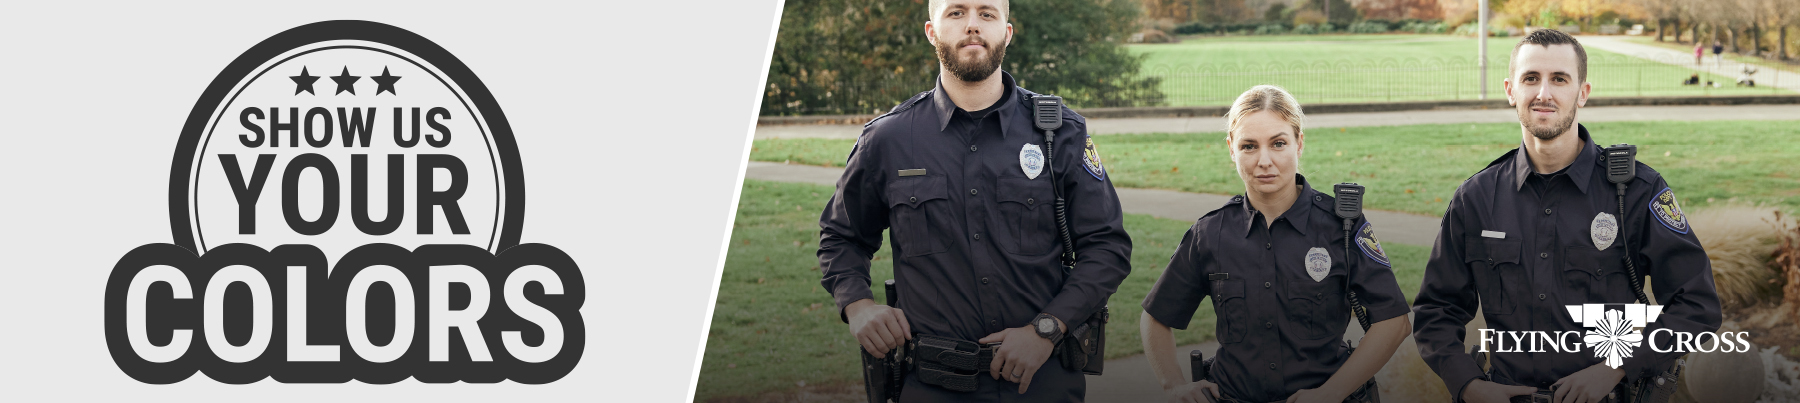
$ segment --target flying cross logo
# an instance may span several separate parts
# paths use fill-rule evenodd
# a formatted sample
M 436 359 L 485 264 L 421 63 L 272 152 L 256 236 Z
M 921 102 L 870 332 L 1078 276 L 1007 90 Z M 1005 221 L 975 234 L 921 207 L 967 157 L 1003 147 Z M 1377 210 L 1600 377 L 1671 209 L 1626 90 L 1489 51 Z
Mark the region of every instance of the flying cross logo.
M 1623 311 L 1616 309 L 1606 309 L 1605 304 L 1566 305 L 1572 319 L 1588 329 L 1582 339 L 1585 346 L 1592 350 L 1596 357 L 1604 358 L 1607 366 L 1617 369 L 1622 365 L 1624 359 L 1632 356 L 1633 349 L 1641 346 L 1645 338 L 1641 329 L 1660 316 L 1663 307 L 1659 305 L 1625 304 Z

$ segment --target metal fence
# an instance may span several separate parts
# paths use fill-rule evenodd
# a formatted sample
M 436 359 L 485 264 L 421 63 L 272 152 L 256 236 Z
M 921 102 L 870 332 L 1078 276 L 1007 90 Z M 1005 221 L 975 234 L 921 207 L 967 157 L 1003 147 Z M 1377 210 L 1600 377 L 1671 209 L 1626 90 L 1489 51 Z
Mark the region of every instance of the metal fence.
M 1243 91 L 1255 85 L 1270 84 L 1282 86 L 1304 103 L 1355 103 L 1481 99 L 1480 67 L 1476 58 L 1429 59 L 1383 59 L 1302 63 L 1228 64 L 1189 66 L 1145 66 L 1144 75 L 1161 78 L 1162 98 L 1137 102 L 1141 104 L 1171 106 L 1226 106 Z M 1740 71 L 1725 71 L 1709 57 L 1697 66 L 1692 59 L 1679 60 L 1638 57 L 1603 57 L 1588 60 L 1587 81 L 1593 84 L 1592 97 L 1649 96 L 1700 96 L 1793 93 L 1781 87 L 1781 73 L 1763 67 L 1749 76 L 1756 86 L 1739 85 Z M 1503 81 L 1508 75 L 1508 56 L 1503 55 L 1489 60 L 1486 93 L 1487 99 L 1505 99 Z M 1683 83 L 1697 76 L 1698 84 Z
M 1483 98 L 1477 57 L 1437 59 L 1382 59 L 1319 61 L 1305 63 L 1150 65 L 1140 69 L 1141 76 L 1159 79 L 1160 95 L 1100 104 L 1074 104 L 1078 107 L 1189 106 L 1226 106 L 1249 87 L 1264 84 L 1280 85 L 1304 103 L 1371 103 L 1412 101 L 1473 100 Z M 1800 88 L 1800 74 L 1763 67 L 1747 77 L 1754 81 L 1754 87 L 1738 83 L 1743 73 L 1736 63 L 1728 61 L 1721 67 L 1709 54 L 1698 64 L 1691 58 L 1658 58 L 1643 56 L 1593 55 L 1588 62 L 1587 81 L 1593 85 L 1591 97 L 1755 95 L 1795 93 L 1786 87 Z M 891 80 L 866 83 L 836 83 L 819 99 L 792 102 L 774 110 L 765 107 L 764 114 L 800 113 L 807 114 L 879 114 L 917 93 L 932 88 L 930 80 Z M 1489 59 L 1486 99 L 1505 99 L 1503 81 L 1507 76 L 1509 55 L 1502 53 Z M 1697 77 L 1698 84 L 1684 83 Z

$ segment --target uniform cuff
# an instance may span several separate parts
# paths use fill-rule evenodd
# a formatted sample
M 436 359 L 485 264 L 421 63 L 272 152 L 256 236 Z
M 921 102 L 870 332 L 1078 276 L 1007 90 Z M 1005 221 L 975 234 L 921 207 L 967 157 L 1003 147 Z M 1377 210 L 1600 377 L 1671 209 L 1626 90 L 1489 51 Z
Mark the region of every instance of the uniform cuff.
M 1371 325 L 1390 319 L 1401 316 L 1405 316 L 1411 312 L 1410 307 L 1398 304 L 1391 304 L 1375 309 L 1370 309 L 1366 306 Z
M 1094 312 L 1080 308 L 1086 304 L 1079 300 L 1083 298 L 1071 298 L 1076 296 L 1065 290 L 1054 299 L 1045 308 L 1043 312 L 1062 320 L 1069 330 L 1086 321 Z
M 1462 359 L 1451 362 L 1440 374 L 1451 394 L 1453 401 L 1460 402 L 1464 390 L 1472 381 L 1480 379 L 1485 381 L 1486 377 L 1472 358 L 1465 355 Z
M 832 290 L 832 294 L 837 303 L 840 316 L 840 320 L 847 324 L 848 322 L 845 310 L 849 304 L 865 299 L 873 300 L 873 295 L 866 283 L 859 287 L 849 284 L 839 283 L 836 290 Z

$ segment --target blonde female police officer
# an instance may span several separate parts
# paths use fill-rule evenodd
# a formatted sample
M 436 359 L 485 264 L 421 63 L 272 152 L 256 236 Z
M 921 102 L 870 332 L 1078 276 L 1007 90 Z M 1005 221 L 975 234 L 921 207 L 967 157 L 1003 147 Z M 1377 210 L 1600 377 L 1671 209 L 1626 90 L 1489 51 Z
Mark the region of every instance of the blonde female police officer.
M 1247 192 L 1199 219 L 1186 234 L 1165 270 L 1143 303 L 1142 332 L 1145 350 L 1170 402 L 1208 402 L 1206 394 L 1221 401 L 1266 402 L 1338 402 L 1360 394 L 1368 380 L 1381 368 L 1409 332 L 1408 307 L 1368 222 L 1359 218 L 1353 223 L 1356 234 L 1347 239 L 1343 221 L 1333 211 L 1334 196 L 1314 190 L 1297 171 L 1306 139 L 1301 129 L 1302 110 L 1292 96 L 1276 86 L 1254 86 L 1238 98 L 1227 115 L 1230 153 Z M 1211 296 L 1218 318 L 1216 333 L 1221 346 L 1211 367 L 1212 379 L 1188 383 L 1175 361 L 1170 327 L 1185 328 L 1203 297 Z M 1373 325 L 1352 355 L 1342 340 L 1351 317 L 1346 291 L 1358 296 Z

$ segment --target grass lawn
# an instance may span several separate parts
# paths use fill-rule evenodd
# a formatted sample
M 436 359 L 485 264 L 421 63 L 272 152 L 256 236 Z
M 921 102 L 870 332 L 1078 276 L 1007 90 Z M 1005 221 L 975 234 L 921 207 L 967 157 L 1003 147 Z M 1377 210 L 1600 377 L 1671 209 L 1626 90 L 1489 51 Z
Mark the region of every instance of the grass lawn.
M 1141 73 L 1164 78 L 1161 86 L 1167 106 L 1226 105 L 1244 90 L 1259 84 L 1279 84 L 1307 103 L 1328 103 L 1476 99 L 1479 92 L 1476 42 L 1474 38 L 1448 35 L 1385 34 L 1381 35 L 1313 35 L 1203 37 L 1172 44 L 1129 44 L 1128 50 L 1146 56 Z M 1589 78 L 1601 96 L 1691 96 L 1760 94 L 1776 93 L 1773 88 L 1705 88 L 1678 84 L 1694 72 L 1682 67 L 1671 66 L 1595 49 L 1589 49 Z M 1489 97 L 1502 97 L 1510 49 L 1517 38 L 1489 38 Z M 1732 74 L 1702 74 L 1702 79 L 1731 84 L 1736 78 Z
M 696 401 L 751 396 L 809 385 L 860 384 L 858 346 L 838 317 L 834 301 L 820 285 L 816 256 L 818 215 L 833 188 L 829 186 L 745 180 L 697 387 Z M 1132 272 L 1109 302 L 1114 316 L 1108 327 L 1108 354 L 1110 358 L 1142 353 L 1138 331 L 1139 305 L 1191 223 L 1129 214 L 1124 222 L 1134 241 Z M 1429 248 L 1394 244 L 1384 246 L 1393 260 L 1401 289 L 1410 295 L 1418 289 Z M 1203 303 L 1189 329 L 1175 332 L 1180 344 L 1197 343 L 1212 339 L 1214 318 L 1210 303 Z M 892 278 L 891 257 L 885 244 L 874 264 L 872 276 L 878 281 Z M 883 298 L 881 287 L 873 287 L 877 300 Z
M 1356 182 L 1369 187 L 1366 208 L 1440 216 L 1458 184 L 1519 144 L 1521 135 L 1517 124 L 1454 124 L 1310 129 L 1301 170 L 1318 189 L 1339 182 Z M 1793 159 L 1800 154 L 1799 121 L 1661 122 L 1605 122 L 1586 125 L 1601 144 L 1628 143 L 1640 146 L 1639 160 L 1658 170 L 1675 189 L 1684 206 L 1700 208 L 1729 200 L 1777 205 L 1788 211 L 1800 211 L 1800 166 Z M 1166 189 L 1215 194 L 1236 194 L 1244 192 L 1224 148 L 1223 133 L 1192 134 L 1133 134 L 1097 136 L 1096 142 L 1116 186 Z M 841 167 L 853 141 L 826 139 L 772 139 L 755 141 L 751 160 Z

